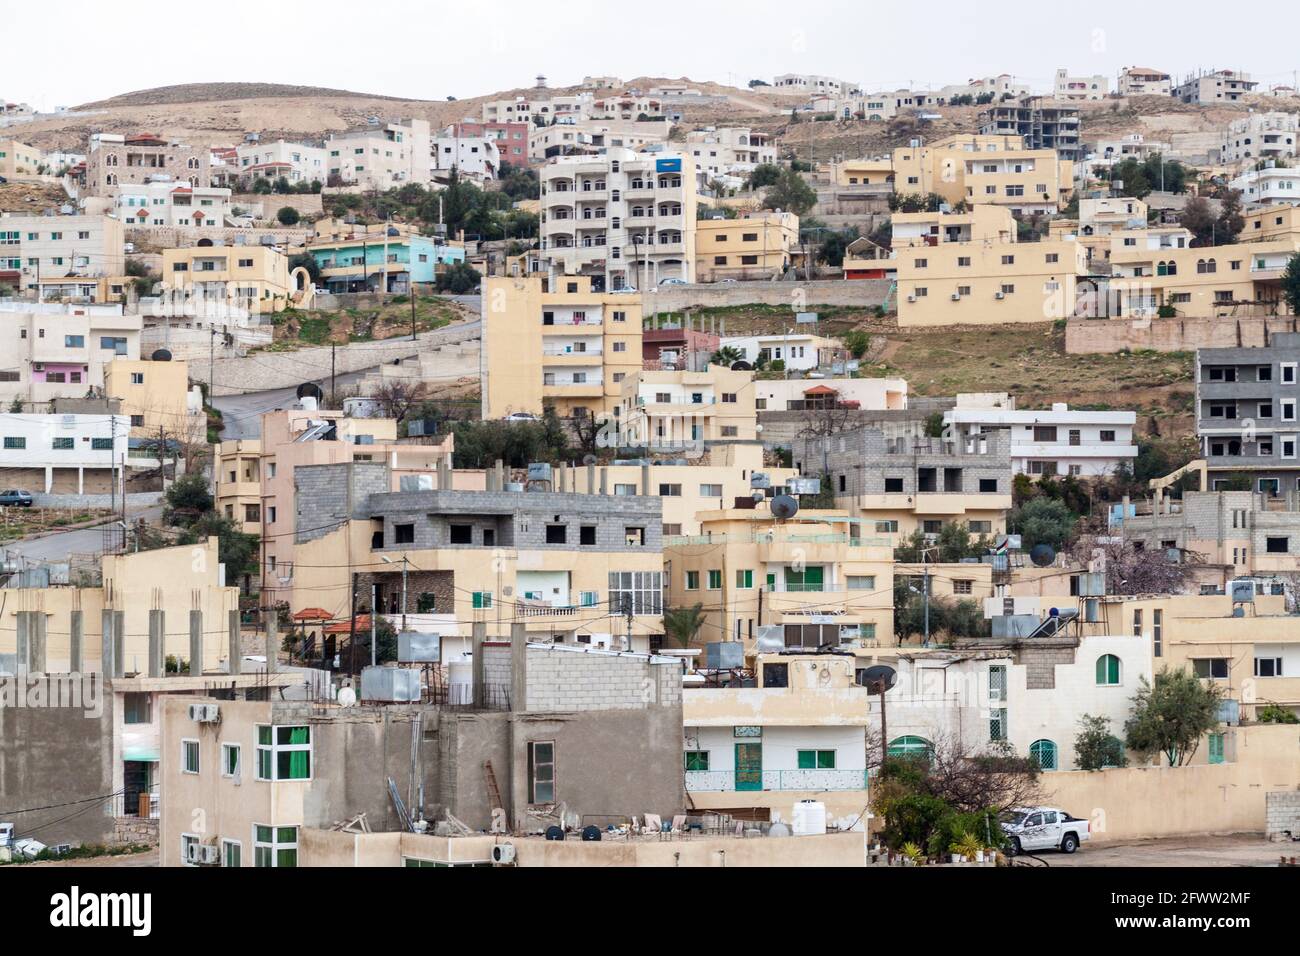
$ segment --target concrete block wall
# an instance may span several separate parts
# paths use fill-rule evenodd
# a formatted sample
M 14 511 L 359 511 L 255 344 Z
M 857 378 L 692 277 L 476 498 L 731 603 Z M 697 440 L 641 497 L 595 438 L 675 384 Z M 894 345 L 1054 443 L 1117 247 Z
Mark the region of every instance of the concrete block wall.
M 1281 791 L 1266 794 L 1266 836 L 1271 839 L 1278 838 L 1285 839 L 1288 833 L 1293 837 L 1300 836 L 1300 791 Z
M 1074 647 L 1051 646 L 1035 647 L 1023 646 L 1016 652 L 1016 663 L 1026 667 L 1026 689 L 1030 690 L 1055 689 L 1055 668 L 1057 664 L 1073 664 L 1076 656 Z
M 483 672 L 483 680 L 490 696 L 503 691 L 508 694 L 512 686 L 512 651 L 508 645 L 486 645 L 483 650 L 484 667 Z
M 625 710 L 647 710 L 659 707 L 681 706 L 681 672 L 679 663 L 654 663 L 646 657 L 598 652 L 576 652 L 532 645 L 527 649 L 527 690 L 526 711 L 531 712 Z
M 296 542 L 303 543 L 318 539 L 332 532 L 345 515 L 360 519 L 368 516 L 370 495 L 386 492 L 389 487 L 389 473 L 384 462 L 351 462 L 323 465 L 299 466 L 294 470 L 295 494 L 297 513 L 295 517 Z
M 794 461 L 801 465 L 805 474 L 813 475 L 828 469 L 834 490 L 838 495 L 842 477 L 846 495 L 877 495 L 886 493 L 886 478 L 902 478 L 902 493 L 913 495 L 918 492 L 918 469 L 933 468 L 937 470 L 935 492 L 944 493 L 944 469 L 961 469 L 961 494 L 980 494 L 981 480 L 996 480 L 997 488 L 988 494 L 1010 495 L 1011 491 L 1010 436 L 1005 430 L 987 434 L 986 452 L 966 453 L 962 442 L 951 443 L 951 453 L 940 440 L 923 437 L 901 437 L 896 445 L 878 428 L 861 428 L 827 436 L 795 441 L 793 451 Z

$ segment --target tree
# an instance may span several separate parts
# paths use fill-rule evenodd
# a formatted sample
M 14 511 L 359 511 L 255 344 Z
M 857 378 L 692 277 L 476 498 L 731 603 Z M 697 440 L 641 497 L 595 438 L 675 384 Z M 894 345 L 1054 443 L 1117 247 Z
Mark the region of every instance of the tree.
M 723 346 L 710 357 L 709 363 L 713 365 L 725 366 L 729 368 L 735 364 L 744 360 L 744 354 L 742 350 L 735 346 Z
M 163 519 L 167 524 L 174 526 L 188 526 L 204 514 L 212 510 L 213 500 L 208 488 L 208 483 L 202 474 L 194 473 L 185 475 L 176 480 L 166 491 Z
M 1218 686 L 1200 680 L 1185 670 L 1171 671 L 1166 668 L 1156 675 L 1153 684 L 1142 678 L 1141 686 L 1133 702 L 1133 713 L 1125 725 L 1125 740 L 1127 747 L 1147 760 L 1158 754 L 1163 754 L 1171 767 L 1185 766 L 1198 750 L 1200 739 L 1220 726 L 1219 712 L 1222 692 Z
M 234 521 L 209 510 L 197 520 L 184 529 L 177 538 L 177 544 L 192 545 L 201 543 L 210 537 L 218 538 L 218 558 L 225 565 L 227 586 L 234 586 L 242 575 L 256 573 L 259 565 L 260 538 L 256 535 L 241 532 Z
M 867 331 L 860 329 L 853 329 L 846 333 L 843 338 L 845 348 L 854 359 L 861 360 L 870 351 L 871 337 Z
M 438 292 L 449 292 L 457 295 L 471 293 L 480 286 L 481 274 L 471 266 L 463 262 L 457 262 L 448 267 L 445 271 L 437 275 L 436 287 Z
M 1283 295 L 1293 315 L 1300 315 L 1300 252 L 1291 256 L 1284 271 L 1281 282 Z
M 319 284 L 321 279 L 321 270 L 316 258 L 309 253 L 299 253 L 290 258 L 289 267 L 291 272 L 301 267 L 307 271 L 310 281 L 314 284 Z
M 1023 547 L 1028 550 L 1040 544 L 1047 544 L 1058 550 L 1062 549 L 1073 533 L 1078 517 L 1061 501 L 1045 497 L 1035 497 L 1027 501 L 1013 512 L 1009 523 L 1011 532 L 1021 535 Z
M 1164 550 L 1148 550 L 1136 547 L 1132 541 L 1117 540 L 1109 536 L 1083 535 L 1075 543 L 1071 552 L 1073 560 L 1084 565 L 1099 555 L 1104 557 L 1107 595 L 1179 594 L 1185 592 L 1195 573 L 1189 564 L 1170 562 Z
M 296 208 L 290 206 L 286 206 L 279 209 L 277 213 L 277 219 L 282 226 L 291 227 L 297 225 L 300 221 L 300 215 Z
M 817 202 L 817 195 L 815 191 L 800 174 L 792 169 L 786 169 L 781 172 L 779 179 L 768 187 L 764 197 L 763 206 L 768 209 L 778 209 L 790 212 L 801 217 L 805 216 Z
M 702 603 L 698 603 L 691 607 L 670 609 L 664 611 L 663 622 L 665 632 L 674 638 L 681 647 L 689 647 L 706 622 L 706 618 Z
M 1179 217 L 1179 223 L 1193 234 L 1192 245 L 1200 247 L 1210 246 L 1214 244 L 1217 227 L 1217 219 L 1208 201 L 1202 197 L 1196 196 L 1188 200 Z
M 1096 771 L 1108 768 L 1121 768 L 1126 766 L 1128 762 L 1123 741 L 1110 732 L 1110 718 L 1085 714 L 1079 719 L 1080 730 L 1075 739 L 1075 762 L 1079 770 Z
M 1220 211 L 1216 224 L 1214 238 L 1217 244 L 1228 244 L 1235 243 L 1245 224 L 1242 213 L 1241 194 L 1236 190 L 1229 190 L 1222 197 L 1220 203 Z

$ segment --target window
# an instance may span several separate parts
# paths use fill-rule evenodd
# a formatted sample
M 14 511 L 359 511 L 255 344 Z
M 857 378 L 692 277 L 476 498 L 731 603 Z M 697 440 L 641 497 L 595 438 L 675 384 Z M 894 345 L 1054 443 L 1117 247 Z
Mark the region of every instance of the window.
M 472 544 L 473 538 L 473 527 L 470 525 L 462 525 L 452 524 L 449 529 L 449 535 L 450 543 L 454 545 L 459 544 Z
M 1116 655 L 1103 655 L 1096 661 L 1096 685 L 1101 686 L 1119 686 L 1121 682 L 1121 661 Z
M 685 574 L 685 589 L 689 591 L 699 590 L 699 571 L 687 571 Z
M 1192 663 L 1195 676 L 1200 679 L 1227 680 L 1229 673 L 1229 661 L 1225 658 L 1214 658 L 1212 659 L 1194 659 Z
M 182 766 L 184 774 L 200 774 L 199 741 L 192 739 L 182 740 Z
M 26 448 L 26 438 L 19 436 L 5 436 L 3 442 L 4 449 L 22 450 Z
M 565 544 L 567 541 L 567 526 L 562 524 L 550 524 L 546 526 L 545 538 L 546 544 Z
M 132 427 L 142 427 L 145 423 L 143 414 L 134 414 L 130 416 Z
M 65 348 L 84 348 L 85 344 L 85 338 L 81 335 L 65 335 Z
M 721 570 L 708 570 L 708 590 L 722 590 L 722 574 Z
M 1158 658 L 1163 656 L 1163 613 L 1162 609 L 1153 609 L 1153 626 L 1152 630 L 1153 652 L 1153 656 Z
M 131 384 L 136 385 L 140 385 L 144 383 L 144 374 L 139 372 L 133 372 L 130 377 L 131 379 Z
M 263 781 L 311 780 L 311 731 L 309 726 L 275 726 L 259 725 L 257 749 L 257 779 Z
M 1256 657 L 1254 661 L 1254 676 L 1262 678 L 1283 677 L 1283 657 Z
M 1266 537 L 1266 553 L 1273 554 L 1289 554 L 1289 537 Z
M 239 841 L 227 840 L 222 840 L 222 867 L 242 867 L 242 845 Z
M 297 826 L 283 827 L 274 827 L 254 824 L 255 867 L 274 868 L 295 868 L 297 864 L 297 844 L 298 830 Z
M 980 493 L 987 493 L 994 494 L 998 493 L 998 479 L 980 479 L 979 486 Z
M 1100 440 L 1103 442 L 1112 442 L 1116 441 L 1116 432 L 1113 430 L 1101 430 L 1100 435 Z
M 928 759 L 933 752 L 933 744 L 924 738 L 917 736 L 904 736 L 890 742 L 887 752 L 890 757 L 923 757 Z
M 555 742 L 529 742 L 528 747 L 528 769 L 529 803 L 534 804 L 550 804 L 556 802 L 555 772 Z
M 1036 761 L 1041 769 L 1045 771 L 1057 770 L 1057 746 L 1053 741 L 1044 739 L 1036 741 L 1030 745 L 1029 751 L 1030 757 Z
M 1221 764 L 1225 762 L 1225 754 L 1224 749 L 1225 735 L 1221 734 L 1210 734 L 1207 739 L 1208 749 L 1208 763 L 1213 765 L 1217 764 Z
M 152 722 L 152 696 L 147 693 L 125 693 L 124 698 L 124 713 L 123 720 L 124 724 L 148 724 Z
M 736 570 L 736 588 L 744 590 L 753 588 L 753 570 Z
M 221 753 L 221 776 L 239 779 L 241 771 L 241 745 L 223 743 Z
M 797 766 L 800 770 L 823 769 L 836 769 L 836 750 L 799 750 L 797 754 Z
M 493 597 L 492 592 L 481 591 L 477 591 L 472 593 L 472 608 L 478 610 L 484 610 L 492 608 Z
M 700 484 L 699 489 L 700 497 L 711 498 L 720 498 L 723 494 L 723 486 L 720 484 Z
M 394 526 L 394 544 L 413 544 L 415 541 L 415 524 L 400 524 Z
M 191 851 L 199 845 L 199 837 L 192 834 L 181 834 L 181 860 L 184 865 L 189 865 L 192 853 Z
M 953 593 L 960 595 L 968 595 L 972 594 L 972 590 L 973 584 L 972 580 L 967 579 L 965 580 L 955 580 L 953 583 Z
M 1142 637 L 1143 614 L 1141 609 L 1136 609 L 1133 611 L 1132 628 L 1132 636 L 1137 637 Z
M 851 591 L 874 591 L 876 588 L 876 577 L 867 575 L 849 575 L 846 579 L 847 589 Z
M 92 450 L 113 450 L 113 440 L 109 438 L 92 438 L 91 443 Z
M 710 755 L 708 751 L 684 751 L 684 764 L 686 772 L 701 772 L 709 770 Z
M 52 450 L 73 450 L 75 445 L 74 439 L 70 437 L 57 437 L 52 439 Z
M 597 538 L 597 527 L 594 525 L 582 525 L 580 528 L 580 539 L 579 544 L 582 546 L 595 546 Z
M 625 572 L 611 571 L 609 575 L 609 602 L 607 606 L 612 614 L 626 614 L 629 608 L 634 615 L 646 615 L 661 616 L 663 608 L 663 572 Z
M 658 487 L 658 493 L 660 497 L 680 497 L 682 493 L 682 486 L 679 484 L 673 484 L 661 483 Z

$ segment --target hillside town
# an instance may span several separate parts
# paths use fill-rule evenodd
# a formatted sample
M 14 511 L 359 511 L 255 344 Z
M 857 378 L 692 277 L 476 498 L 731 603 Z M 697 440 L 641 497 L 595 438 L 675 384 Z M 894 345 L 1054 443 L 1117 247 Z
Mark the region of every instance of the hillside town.
M 803 71 L 706 79 L 575 74 L 610 62 L 569 49 L 562 78 L 533 75 L 526 56 L 498 60 L 499 89 L 426 100 L 343 92 L 371 75 L 338 67 L 332 88 L 236 82 L 166 86 L 75 105 L 0 103 L 0 868 L 65 862 L 189 868 L 683 866 L 917 867 L 1294 866 L 1300 823 L 1300 97 L 1287 75 L 1222 68 L 1151 44 L 1149 63 L 1100 72 L 1081 57 L 1036 80 L 1007 72 L 898 88 Z M 0 93 L 36 95 L 2 72 Z

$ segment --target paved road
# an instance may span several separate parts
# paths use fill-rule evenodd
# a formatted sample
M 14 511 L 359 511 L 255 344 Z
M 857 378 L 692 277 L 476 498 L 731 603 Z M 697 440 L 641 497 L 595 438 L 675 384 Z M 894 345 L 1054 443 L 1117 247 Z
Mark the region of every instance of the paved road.
M 4 545 L 2 550 L 8 553 L 10 557 L 24 557 L 31 562 L 57 562 L 65 560 L 71 553 L 99 553 L 103 549 L 104 529 L 101 525 L 91 528 L 52 533 L 43 537 L 18 540 Z M 128 511 L 128 519 L 143 517 L 151 523 L 158 523 L 162 513 L 162 506 L 157 505 L 146 508 Z
M 296 399 L 296 386 L 234 395 L 218 396 L 213 400 L 213 405 L 222 412 L 225 427 L 221 434 L 223 440 L 260 438 L 260 416 L 266 412 L 289 407 Z M 354 384 L 372 373 L 377 366 L 337 375 L 337 385 L 341 387 Z M 479 296 L 454 296 L 448 297 L 470 308 L 478 308 Z M 468 331 L 478 330 L 480 323 L 478 319 L 456 327 Z M 321 383 L 324 388 L 328 385 L 328 375 Z
M 1120 844 L 1085 844 L 1073 856 L 1055 852 L 1042 852 L 1037 855 L 1051 867 L 1237 867 L 1276 866 L 1281 856 L 1293 857 L 1300 856 L 1300 843 L 1271 843 L 1256 835 L 1239 834 L 1225 836 L 1174 838 L 1128 842 Z

